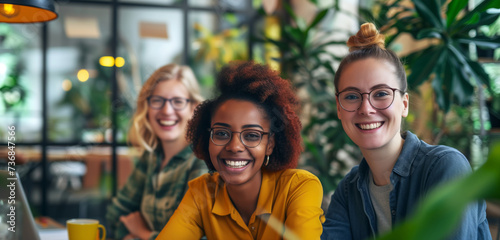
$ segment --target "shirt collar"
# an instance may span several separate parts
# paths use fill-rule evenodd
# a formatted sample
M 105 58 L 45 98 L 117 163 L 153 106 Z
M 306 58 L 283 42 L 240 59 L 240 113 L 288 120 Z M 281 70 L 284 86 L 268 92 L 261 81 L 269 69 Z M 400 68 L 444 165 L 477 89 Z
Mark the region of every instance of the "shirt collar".
M 276 178 L 276 174 L 262 170 L 262 181 L 256 210 L 255 211 L 255 215 L 270 214 L 272 209 L 274 192 L 277 179 Z M 217 175 L 217 186 L 215 190 L 215 198 L 214 205 L 212 209 L 212 213 L 216 214 L 221 216 L 230 215 L 232 211 L 236 211 L 236 210 L 227 192 L 226 186 L 224 182 L 216 172 L 214 175 Z
M 421 143 L 417 136 L 409 131 L 407 131 L 401 135 L 405 141 L 403 147 L 396 163 L 393 168 L 393 172 L 401 176 L 405 177 L 410 175 L 411 167 L 417 155 L 420 148 Z
M 183 161 L 189 158 L 191 154 L 193 154 L 191 147 L 188 145 L 180 151 L 180 152 L 173 156 L 169 163 L 172 162 L 179 160 L 181 160 Z M 158 165 L 161 165 L 161 161 L 162 161 L 165 155 L 164 156 L 164 151 L 162 147 L 160 146 L 155 149 L 156 159 Z
M 407 131 L 400 135 L 405 141 L 403 147 L 399 156 L 392 171 L 397 174 L 404 177 L 409 176 L 412 163 L 415 159 L 419 149 L 421 143 L 417 136 L 409 131 Z M 370 170 L 368 165 L 365 159 L 363 158 L 359 165 L 357 177 L 353 178 L 351 182 L 358 181 L 358 178 L 362 183 L 368 175 Z

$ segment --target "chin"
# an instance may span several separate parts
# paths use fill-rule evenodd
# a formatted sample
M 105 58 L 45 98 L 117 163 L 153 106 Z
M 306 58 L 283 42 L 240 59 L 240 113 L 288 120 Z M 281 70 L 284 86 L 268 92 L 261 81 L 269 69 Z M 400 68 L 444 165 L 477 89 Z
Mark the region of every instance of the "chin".
M 171 142 L 175 141 L 179 139 L 179 135 L 177 133 L 176 135 L 170 134 L 167 135 L 163 134 L 158 136 L 161 141 L 167 142 Z
M 380 148 L 384 145 L 383 144 L 376 142 L 371 141 L 367 141 L 367 139 L 363 139 L 362 141 L 354 141 L 357 146 L 362 149 L 372 150 Z

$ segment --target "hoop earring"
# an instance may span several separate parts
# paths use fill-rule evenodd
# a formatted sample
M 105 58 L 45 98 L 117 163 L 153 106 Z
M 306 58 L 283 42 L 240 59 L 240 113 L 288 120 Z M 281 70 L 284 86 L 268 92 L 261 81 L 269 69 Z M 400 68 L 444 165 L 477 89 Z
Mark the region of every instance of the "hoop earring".
M 269 163 L 269 157 L 271 156 L 268 155 L 265 163 L 264 166 L 267 166 Z

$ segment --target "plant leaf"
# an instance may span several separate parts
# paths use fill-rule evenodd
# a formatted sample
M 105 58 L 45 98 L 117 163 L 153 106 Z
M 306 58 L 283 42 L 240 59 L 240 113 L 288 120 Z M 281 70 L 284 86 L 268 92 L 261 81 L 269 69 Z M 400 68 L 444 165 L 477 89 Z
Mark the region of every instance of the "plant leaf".
M 470 22 L 468 22 L 474 18 L 478 18 L 480 13 L 485 12 L 487 9 L 495 7 L 495 2 L 499 0 L 485 0 L 482 2 L 458 21 L 454 24 L 454 28 L 459 28 L 464 26 L 468 24 L 473 24 L 474 22 L 475 21 Z
M 302 46 L 303 42 L 303 36 L 304 38 L 303 32 L 299 29 L 288 25 L 283 28 L 285 33 L 289 39 L 290 40 L 291 40 L 298 46 Z
M 444 29 L 444 25 L 443 20 L 441 17 L 440 12 L 441 11 L 437 1 L 433 0 L 413 0 L 414 6 L 415 4 L 415 9 L 421 18 L 422 20 L 427 22 L 433 27 L 439 29 Z
M 500 36 L 491 37 L 481 36 L 477 36 L 473 38 L 459 38 L 455 39 L 460 43 L 466 43 L 464 44 L 473 43 L 478 46 L 484 47 L 491 48 L 495 49 L 500 47 Z
M 484 71 L 483 67 L 476 62 L 474 62 L 464 55 L 462 51 L 460 51 L 454 46 L 450 44 L 449 43 L 448 48 L 458 62 L 459 64 L 459 68 L 466 72 L 470 75 L 465 77 L 465 78 L 474 77 L 476 78 L 485 84 L 489 85 L 489 78 L 488 74 Z
M 454 22 L 456 17 L 460 11 L 466 7 L 469 1 L 467 0 L 452 0 L 448 6 L 447 13 L 447 27 L 451 27 L 449 26 Z
M 433 72 L 435 67 L 438 62 L 442 62 L 445 55 L 444 49 L 443 47 L 433 46 L 435 47 L 430 47 L 424 50 L 420 53 L 418 57 L 411 65 L 411 73 L 408 77 L 408 81 L 410 89 L 415 89 L 421 84 L 428 79 L 429 75 Z
M 464 25 L 466 26 L 456 26 L 458 27 L 457 32 L 463 33 L 464 34 L 468 34 L 470 30 L 476 29 L 482 26 L 487 25 L 493 24 L 498 18 L 500 14 L 491 14 L 484 12 L 474 15 L 476 16 Z
M 439 29 L 433 28 L 427 28 L 418 32 L 417 37 L 417 39 L 432 38 L 434 38 L 443 39 L 442 34 Z
M 306 33 L 310 31 L 310 29 L 314 28 L 317 24 L 323 20 L 327 13 L 328 13 L 329 9 L 325 9 L 321 11 L 316 15 L 316 16 L 309 26 L 307 27 L 306 32 Z

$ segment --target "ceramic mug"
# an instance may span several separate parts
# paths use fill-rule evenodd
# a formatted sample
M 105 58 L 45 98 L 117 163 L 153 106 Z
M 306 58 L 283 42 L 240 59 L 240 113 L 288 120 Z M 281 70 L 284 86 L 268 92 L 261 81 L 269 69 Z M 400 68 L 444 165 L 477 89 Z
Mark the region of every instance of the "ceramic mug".
M 104 240 L 106 236 L 106 231 L 103 225 L 99 224 L 99 221 L 94 219 L 71 219 L 66 222 L 69 240 L 94 240 L 99 239 Z M 103 237 L 99 238 L 99 227 L 102 231 L 102 236 Z

